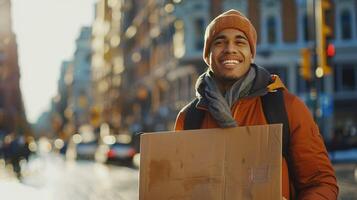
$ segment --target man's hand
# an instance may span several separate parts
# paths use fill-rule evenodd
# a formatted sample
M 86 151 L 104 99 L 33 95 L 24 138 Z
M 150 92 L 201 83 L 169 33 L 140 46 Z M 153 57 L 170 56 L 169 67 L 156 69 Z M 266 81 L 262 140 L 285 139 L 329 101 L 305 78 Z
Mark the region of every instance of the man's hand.
M 284 196 L 283 199 L 283 200 L 287 200 Z

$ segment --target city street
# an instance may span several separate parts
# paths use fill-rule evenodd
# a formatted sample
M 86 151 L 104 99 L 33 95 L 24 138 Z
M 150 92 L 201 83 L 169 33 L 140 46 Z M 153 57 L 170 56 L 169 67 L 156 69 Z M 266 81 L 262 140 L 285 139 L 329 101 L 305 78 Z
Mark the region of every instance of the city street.
M 23 173 L 24 178 L 21 184 L 17 182 L 15 178 L 10 177 L 4 177 L 4 169 L 0 169 L 0 199 L 11 199 L 15 200 L 20 199 L 33 200 L 71 200 L 127 200 L 138 199 L 138 170 L 125 167 L 114 166 L 101 164 L 88 161 L 73 162 L 65 162 L 63 158 L 54 154 L 51 154 L 32 160 L 28 166 L 24 168 Z
M 53 0 L 0 0 L 0 200 L 139 200 L 139 174 L 141 134 L 172 130 L 181 130 L 251 126 L 280 123 L 284 125 L 282 141 L 283 155 L 287 149 L 293 157 L 292 168 L 283 168 L 279 176 L 265 172 L 273 167 L 252 166 L 245 158 L 241 160 L 250 172 L 240 175 L 243 183 L 251 188 L 252 183 L 265 181 L 269 177 L 286 180 L 293 171 L 292 180 L 306 183 L 297 185 L 301 197 L 304 193 L 315 195 L 325 178 L 334 176 L 327 159 L 311 162 L 320 157 L 325 145 L 336 173 L 339 195 L 338 200 L 357 200 L 357 0 L 297 0 L 293 1 L 183 0 L 137 0 L 133 1 L 107 0 L 65 1 Z M 187 185 L 202 182 L 208 187 L 197 187 L 198 195 L 214 191 L 210 186 L 218 182 L 224 187 L 231 186 L 227 179 L 231 170 L 217 162 L 217 166 L 199 159 L 206 156 L 216 157 L 196 147 L 189 152 L 204 152 L 204 156 L 187 156 L 186 159 L 197 161 L 197 166 L 208 166 L 225 178 L 200 181 L 202 171 L 186 167 L 184 162 L 175 161 L 174 167 L 164 159 L 150 160 L 148 167 L 141 165 L 148 177 L 148 188 L 152 189 L 157 177 L 183 179 L 185 183 L 175 188 L 182 188 L 186 191 L 196 191 L 195 186 Z M 161 148 L 157 150 L 175 159 L 171 144 L 158 142 L 143 146 Z M 238 147 L 247 151 L 254 147 L 260 154 L 270 139 L 263 135 L 259 145 L 242 145 Z M 232 148 L 226 149 L 220 158 L 228 159 Z M 333 190 L 332 199 L 336 193 L 336 182 L 329 180 Z M 180 139 L 177 144 L 187 152 L 187 145 Z M 208 144 L 205 139 L 196 141 L 204 145 Z M 192 181 L 183 175 L 192 174 Z M 171 170 L 179 170 L 177 177 Z M 252 195 L 244 190 L 245 196 Z M 290 185 L 281 184 L 284 189 Z
M 52 153 L 33 159 L 23 170 L 23 179 L 21 184 L 10 174 L 8 169 L 4 169 L 1 165 L 0 174 L 0 198 L 10 199 L 43 200 L 123 200 L 133 200 L 138 199 L 138 170 L 125 167 L 101 164 L 88 161 L 65 161 L 61 156 Z M 345 164 L 341 163 L 334 165 L 338 179 L 338 183 L 340 188 L 340 194 L 339 199 L 344 200 L 350 200 L 357 199 L 357 164 Z

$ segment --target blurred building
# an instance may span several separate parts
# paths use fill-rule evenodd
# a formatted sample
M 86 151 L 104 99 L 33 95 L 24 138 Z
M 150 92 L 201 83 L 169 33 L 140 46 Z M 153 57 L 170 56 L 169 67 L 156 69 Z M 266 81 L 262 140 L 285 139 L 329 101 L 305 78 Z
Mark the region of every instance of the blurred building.
M 124 2 L 123 0 L 99 0 L 96 5 L 95 19 L 93 24 L 92 39 L 92 47 L 93 51 L 92 56 L 92 72 L 93 94 L 93 102 L 91 118 L 92 125 L 95 127 L 99 127 L 103 122 L 110 126 L 113 133 L 118 134 L 121 126 L 121 121 L 122 99 L 124 95 L 120 91 L 122 80 L 122 73 L 124 69 L 123 63 L 122 52 L 123 50 L 119 47 L 121 43 L 122 29 L 122 13 Z
M 60 77 L 58 81 L 58 93 L 54 100 L 55 106 L 54 104 L 54 109 L 57 114 L 53 117 L 53 126 L 55 130 L 56 130 L 59 137 L 65 139 L 69 137 L 69 136 L 74 133 L 70 133 L 75 130 L 67 130 L 70 128 L 74 129 L 72 123 L 69 123 L 71 119 L 71 113 L 68 105 L 69 105 L 68 101 L 71 90 L 71 86 L 73 81 L 73 75 L 72 71 L 73 67 L 73 62 L 69 61 L 63 61 L 61 67 Z
M 71 98 L 68 103 L 73 109 L 73 113 L 76 127 L 89 123 L 90 118 L 90 106 L 92 102 L 91 81 L 91 36 L 92 32 L 91 27 L 82 27 L 79 36 L 76 41 L 76 49 L 73 58 L 73 73 L 72 94 Z
M 69 97 L 72 92 L 73 76 L 73 61 L 63 61 L 61 67 L 60 76 L 58 82 L 58 89 L 57 94 L 52 100 L 50 114 L 45 115 L 41 116 L 42 120 L 38 120 L 38 123 L 45 122 L 49 120 L 51 125 L 49 130 L 53 131 L 54 136 L 67 140 L 71 136 L 75 130 L 74 129 L 74 124 L 72 108 L 69 107 Z M 46 116 L 50 118 L 45 120 Z
M 174 82 L 173 74 L 169 75 L 177 66 L 177 56 L 175 56 L 174 38 L 177 32 L 175 26 L 182 26 L 182 22 L 177 22 L 174 13 L 176 4 L 171 1 L 163 0 L 140 1 L 136 0 L 134 1 L 126 1 L 125 5 L 123 27 L 125 32 L 122 38 L 122 44 L 121 48 L 125 50 L 123 53 L 124 61 L 123 81 L 122 89 L 128 95 L 123 103 L 126 105 L 123 111 L 125 115 L 123 123 L 127 126 L 130 132 L 149 131 L 157 131 L 171 129 L 176 116 L 175 109 L 176 105 L 175 96 L 177 95 L 173 89 Z M 176 44 L 183 42 L 179 35 L 176 36 Z M 178 56 L 181 52 L 175 52 Z
M 82 27 L 79 35 L 76 41 L 76 49 L 74 53 L 72 61 L 66 61 L 62 62 L 60 76 L 58 82 L 58 94 L 52 99 L 51 108 L 48 115 L 45 114 L 43 118 L 47 116 L 50 118 L 51 126 L 50 132 L 55 136 L 60 138 L 66 140 L 79 129 L 82 125 L 86 125 L 90 123 L 92 99 L 91 58 L 91 39 L 92 31 L 90 27 Z
M 0 0 L 0 130 L 0 134 L 8 134 L 12 132 L 18 135 L 30 135 L 30 128 L 27 121 L 21 93 L 19 83 L 20 85 L 20 72 L 18 62 L 17 48 L 16 37 L 12 30 L 11 11 L 11 4 L 10 0 Z
M 50 111 L 46 111 L 42 113 L 41 114 L 35 123 L 32 127 L 35 135 L 34 136 L 34 137 L 39 138 L 43 136 L 46 137 L 51 137 L 55 136 L 55 132 L 53 130 L 51 119 L 51 115 L 52 115 Z

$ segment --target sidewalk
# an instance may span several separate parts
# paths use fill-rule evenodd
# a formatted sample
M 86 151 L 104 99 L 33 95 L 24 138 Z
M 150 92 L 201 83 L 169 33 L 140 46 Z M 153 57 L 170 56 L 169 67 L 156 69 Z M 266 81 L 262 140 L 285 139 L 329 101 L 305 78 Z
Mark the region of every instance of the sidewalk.
M 333 165 L 334 168 L 336 173 L 338 184 L 340 190 L 339 193 L 339 199 L 344 200 L 350 200 L 357 199 L 357 163 L 339 163 Z
M 41 191 L 37 189 L 23 184 L 17 179 L 15 174 L 10 166 L 5 166 L 5 164 L 4 160 L 0 159 L 0 197 L 1 199 L 24 200 L 22 199 L 31 200 L 46 200 L 42 197 L 44 196 L 42 192 Z
M 0 181 L 16 181 L 17 179 L 13 171 L 12 170 L 11 166 L 5 166 L 5 161 L 2 159 L 0 159 Z
M 45 200 L 43 193 L 43 192 L 35 188 L 30 187 L 20 183 L 19 181 L 15 179 L 7 180 L 2 180 L 1 178 L 0 183 L 0 192 L 1 196 L 0 197 L 5 199 L 20 200 L 26 199 L 27 200 Z

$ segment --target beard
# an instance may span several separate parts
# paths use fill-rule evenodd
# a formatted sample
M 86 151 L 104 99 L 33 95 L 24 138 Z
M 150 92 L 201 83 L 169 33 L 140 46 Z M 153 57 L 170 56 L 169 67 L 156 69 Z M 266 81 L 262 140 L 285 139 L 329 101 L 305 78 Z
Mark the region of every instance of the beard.
M 228 86 L 228 87 L 232 85 L 240 79 L 243 77 L 234 76 L 236 75 L 219 74 L 214 74 L 214 78 L 222 85 L 224 86 Z
M 217 78 L 220 79 L 220 81 L 227 82 L 234 82 L 240 79 L 242 77 L 238 77 L 233 75 L 222 75 Z

